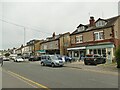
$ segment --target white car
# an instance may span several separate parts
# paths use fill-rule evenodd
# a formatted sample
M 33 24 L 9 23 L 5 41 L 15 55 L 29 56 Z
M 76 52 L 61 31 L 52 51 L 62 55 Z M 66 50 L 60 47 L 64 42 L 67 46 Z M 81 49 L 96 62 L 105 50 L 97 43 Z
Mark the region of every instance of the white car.
M 21 57 L 16 57 L 14 61 L 17 62 L 23 62 L 25 60 Z
M 5 57 L 4 55 L 3 60 L 5 61 L 9 61 L 9 57 Z

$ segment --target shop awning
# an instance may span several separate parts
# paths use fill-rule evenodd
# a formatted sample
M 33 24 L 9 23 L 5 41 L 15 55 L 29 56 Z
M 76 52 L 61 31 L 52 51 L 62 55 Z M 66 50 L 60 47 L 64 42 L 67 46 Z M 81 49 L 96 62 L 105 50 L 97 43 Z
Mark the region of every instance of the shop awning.
M 77 47 L 73 48 L 67 48 L 67 50 L 75 50 L 86 49 L 86 47 Z
M 46 53 L 46 50 L 39 50 L 35 52 L 42 53 Z
M 86 49 L 93 49 L 106 48 L 114 48 L 114 45 L 112 44 L 108 44 L 110 45 L 97 45 L 91 46 L 87 46 Z

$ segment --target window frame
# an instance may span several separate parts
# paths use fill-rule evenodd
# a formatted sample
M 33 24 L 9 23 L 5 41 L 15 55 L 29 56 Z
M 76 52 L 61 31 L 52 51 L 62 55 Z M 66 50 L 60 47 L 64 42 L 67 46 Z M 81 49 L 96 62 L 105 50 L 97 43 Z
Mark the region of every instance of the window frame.
M 85 26 L 81 26 L 78 28 L 78 32 L 83 31 L 85 30 Z
M 83 43 L 83 35 L 79 35 L 77 36 L 76 37 L 76 43 Z
M 94 39 L 95 41 L 100 40 L 104 40 L 104 32 L 102 31 L 97 31 L 99 32 L 94 32 Z M 97 37 L 96 39 L 96 35 L 97 33 Z M 102 38 L 100 37 L 102 36 Z M 101 34 L 102 32 L 102 35 Z
M 108 23 L 106 21 L 100 20 L 98 21 L 97 21 L 95 25 L 97 26 L 95 27 L 102 27 L 106 25 Z

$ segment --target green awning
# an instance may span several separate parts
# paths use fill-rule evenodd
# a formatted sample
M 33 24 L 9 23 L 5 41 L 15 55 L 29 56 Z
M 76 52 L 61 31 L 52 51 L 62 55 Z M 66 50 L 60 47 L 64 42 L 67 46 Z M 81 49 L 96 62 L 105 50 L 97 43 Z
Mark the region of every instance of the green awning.
M 35 52 L 42 53 L 46 53 L 46 50 L 39 50 Z
M 87 46 L 86 49 L 93 49 L 106 48 L 114 48 L 114 45 L 113 44 L 110 44 L 106 45 L 97 45 L 91 46 Z

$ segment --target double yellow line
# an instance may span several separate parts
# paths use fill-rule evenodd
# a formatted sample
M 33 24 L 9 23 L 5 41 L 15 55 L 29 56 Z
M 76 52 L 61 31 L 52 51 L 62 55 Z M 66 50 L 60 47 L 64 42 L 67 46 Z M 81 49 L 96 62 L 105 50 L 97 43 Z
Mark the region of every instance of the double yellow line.
M 31 80 L 20 75 L 11 71 L 8 71 L 4 69 L 4 71 L 2 68 L 2 72 L 3 71 L 13 76 L 14 77 L 15 77 L 21 80 L 35 88 L 44 88 L 44 90 L 51 90 L 49 88 L 43 85 Z

